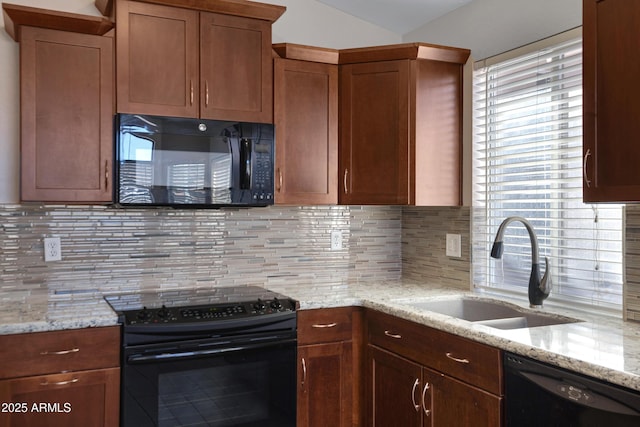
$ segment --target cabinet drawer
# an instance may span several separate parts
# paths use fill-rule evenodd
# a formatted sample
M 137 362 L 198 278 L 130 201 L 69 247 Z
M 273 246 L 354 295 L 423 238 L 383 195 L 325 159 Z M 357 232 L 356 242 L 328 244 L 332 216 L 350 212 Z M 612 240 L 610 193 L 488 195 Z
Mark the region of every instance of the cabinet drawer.
M 370 343 L 389 350 L 436 370 L 498 395 L 502 395 L 502 363 L 499 349 L 479 343 L 419 324 L 374 311 L 367 311 L 368 338 Z
M 307 310 L 302 310 L 297 313 L 298 343 L 302 345 L 326 342 L 344 341 L 352 339 L 353 311 L 353 307 L 342 307 L 338 308 L 334 308 Z
M 99 368 L 118 367 L 120 351 L 120 330 L 118 326 L 108 327 L 20 334 L 0 336 L 0 364 L 3 368 L 0 378 L 13 378 L 68 371 L 75 371 Z

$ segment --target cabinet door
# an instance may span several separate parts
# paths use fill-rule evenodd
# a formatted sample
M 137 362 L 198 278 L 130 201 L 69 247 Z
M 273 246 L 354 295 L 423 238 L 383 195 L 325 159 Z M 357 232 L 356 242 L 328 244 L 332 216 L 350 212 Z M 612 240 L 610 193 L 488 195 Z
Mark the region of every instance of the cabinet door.
M 408 151 L 409 123 L 409 60 L 389 61 L 343 65 L 341 69 L 341 81 L 340 94 L 341 98 L 340 163 L 340 204 L 407 204 L 409 200 L 409 155 Z
M 201 85 L 201 117 L 211 119 L 273 123 L 273 63 L 271 47 L 271 24 L 267 21 L 242 17 L 202 12 L 200 16 L 200 63 Z
M 275 59 L 275 80 L 274 115 L 277 133 L 276 144 L 276 187 L 275 202 L 281 204 L 336 204 L 338 200 L 337 192 L 338 156 L 338 75 L 337 65 L 283 59 Z
M 198 30 L 198 12 L 190 10 L 130 1 L 118 1 L 116 10 L 117 22 L 116 42 L 117 46 L 117 112 L 185 117 L 199 117 Z
M 323 427 L 328 426 L 347 427 L 352 425 L 352 346 L 351 342 L 338 342 L 316 345 L 301 346 L 298 350 L 298 396 L 297 427 Z
M 472 426 L 483 427 L 497 427 L 501 425 L 502 413 L 502 407 L 501 398 L 437 372 L 424 368 L 424 380 L 426 387 L 422 399 L 425 406 L 425 426 L 444 427 Z
M 421 387 L 422 383 L 422 366 L 373 346 L 367 346 L 366 373 L 367 377 L 365 393 L 365 404 L 368 420 L 367 425 L 377 427 L 401 426 L 406 427 L 414 426 L 418 427 L 422 425 Z
M 26 201 L 73 202 L 110 202 L 112 198 L 110 171 L 112 167 L 113 109 L 113 38 L 30 27 L 23 27 L 20 50 L 21 64 L 21 200 Z
M 52 375 L 29 377 L 0 381 L 0 402 L 13 404 L 8 410 L 0 412 L 0 425 L 7 427 L 34 427 L 38 426 L 57 427 L 108 427 L 117 426 L 119 422 L 119 368 L 104 369 L 65 373 Z
M 640 201 L 640 175 L 637 171 L 637 161 L 640 151 L 636 138 L 640 133 L 640 101 L 637 96 L 640 91 L 640 61 L 634 53 L 640 51 L 640 3 L 621 0 L 583 0 L 583 36 L 584 136 L 584 179 L 583 186 L 584 200 L 588 202 L 601 201 Z

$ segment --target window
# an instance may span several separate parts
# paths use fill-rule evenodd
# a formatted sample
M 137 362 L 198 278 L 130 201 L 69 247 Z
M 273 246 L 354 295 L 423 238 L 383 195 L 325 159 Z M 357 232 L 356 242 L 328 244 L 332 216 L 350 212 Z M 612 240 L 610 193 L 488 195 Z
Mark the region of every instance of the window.
M 571 305 L 581 304 L 620 311 L 622 300 L 622 269 L 623 209 L 621 205 L 590 205 L 582 202 L 582 47 L 580 31 L 574 30 L 538 44 L 522 48 L 514 55 L 492 58 L 477 64 L 474 74 L 473 209 L 473 282 L 476 289 L 483 291 L 526 295 L 531 265 L 531 248 L 528 234 L 520 222 L 514 222 L 506 229 L 504 254 L 501 260 L 494 260 L 488 255 L 500 222 L 510 216 L 522 216 L 528 219 L 536 231 L 540 248 L 540 264 L 543 273 L 545 256 L 549 258 L 553 289 L 548 301 L 571 301 Z

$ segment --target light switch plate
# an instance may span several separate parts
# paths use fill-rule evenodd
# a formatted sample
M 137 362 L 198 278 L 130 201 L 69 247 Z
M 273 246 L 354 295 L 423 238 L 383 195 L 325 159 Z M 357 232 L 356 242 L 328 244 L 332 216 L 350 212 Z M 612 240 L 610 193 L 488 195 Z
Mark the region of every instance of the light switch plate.
M 446 256 L 460 258 L 461 256 L 461 234 L 452 234 L 446 233 Z

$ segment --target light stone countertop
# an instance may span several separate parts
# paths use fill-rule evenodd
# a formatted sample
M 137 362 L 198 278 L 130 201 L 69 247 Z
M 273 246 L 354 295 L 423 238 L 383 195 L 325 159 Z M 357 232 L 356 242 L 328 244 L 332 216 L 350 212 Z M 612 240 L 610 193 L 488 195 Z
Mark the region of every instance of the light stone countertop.
M 462 295 L 478 298 L 478 295 L 456 289 L 408 281 L 395 281 L 375 284 L 369 283 L 359 283 L 330 287 L 289 287 L 280 289 L 275 285 L 270 285 L 269 289 L 299 300 L 301 309 L 310 309 L 349 306 L 361 306 L 374 309 L 425 325 L 590 376 L 640 391 L 640 323 L 624 322 L 620 319 L 563 309 L 545 308 L 544 312 L 578 318 L 584 322 L 520 329 L 502 330 L 411 307 L 408 303 L 434 299 L 445 299 Z M 99 294 L 53 295 L 37 298 L 15 292 L 0 295 L 0 335 L 9 334 L 117 325 L 117 316 Z
M 455 289 L 404 281 L 382 283 L 377 285 L 365 284 L 351 284 L 348 289 L 337 289 L 324 293 L 319 290 L 288 290 L 288 296 L 301 301 L 301 309 L 308 309 L 354 305 L 367 307 L 505 350 L 593 377 L 640 391 L 640 322 L 625 322 L 620 318 L 593 315 L 580 311 L 544 307 L 543 311 L 553 315 L 565 316 L 583 320 L 582 322 L 520 329 L 502 330 L 411 307 L 408 303 L 436 299 L 445 299 L 466 294 L 473 298 L 484 298 L 479 295 Z M 523 309 L 528 310 L 526 304 L 518 303 Z

